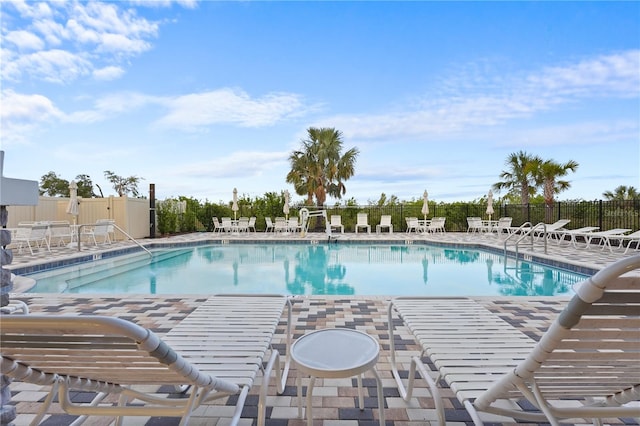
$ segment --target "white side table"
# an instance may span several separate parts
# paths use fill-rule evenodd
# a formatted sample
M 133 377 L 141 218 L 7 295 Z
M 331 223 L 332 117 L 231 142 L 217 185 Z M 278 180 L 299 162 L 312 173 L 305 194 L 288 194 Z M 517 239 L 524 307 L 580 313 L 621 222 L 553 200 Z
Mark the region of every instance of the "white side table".
M 374 338 L 365 333 L 356 330 L 344 328 L 335 328 L 317 330 L 303 336 L 294 342 L 291 348 L 291 358 L 295 364 L 298 372 L 297 381 L 298 409 L 299 415 L 302 419 L 302 392 L 301 373 L 305 373 L 310 376 L 306 399 L 307 425 L 312 426 L 313 422 L 312 407 L 312 395 L 315 378 L 345 378 L 357 376 L 359 396 L 359 409 L 364 410 L 364 401 L 362 389 L 362 373 L 371 370 L 376 378 L 379 410 L 379 426 L 385 426 L 384 411 L 384 403 L 382 383 L 375 367 L 379 357 L 379 344 Z

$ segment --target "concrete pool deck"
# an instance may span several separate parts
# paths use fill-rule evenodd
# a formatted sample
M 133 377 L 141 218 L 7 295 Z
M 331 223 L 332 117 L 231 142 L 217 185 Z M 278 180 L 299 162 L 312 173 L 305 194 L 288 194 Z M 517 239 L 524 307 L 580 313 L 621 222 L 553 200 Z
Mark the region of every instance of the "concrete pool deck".
M 309 296 L 293 298 L 294 339 L 311 330 L 327 327 L 348 327 L 363 331 L 377 338 L 382 348 L 378 369 L 383 381 L 385 400 L 385 413 L 388 426 L 411 426 L 435 424 L 436 414 L 425 383 L 419 380 L 412 402 L 406 403 L 399 397 L 390 369 L 386 307 L 390 297 Z M 13 293 L 12 298 L 26 301 L 32 313 L 61 314 L 89 314 L 112 315 L 132 320 L 163 335 L 206 299 L 208 295 L 86 295 Z M 326 379 L 317 381 L 314 393 L 314 426 L 367 426 L 377 424 L 377 405 L 375 379 L 365 374 L 365 411 L 357 409 L 355 379 Z M 568 296 L 552 297 L 472 297 L 478 302 L 530 336 L 540 336 L 564 305 Z M 339 241 L 392 241 L 402 244 L 414 244 L 424 240 L 445 244 L 484 246 L 497 250 L 502 250 L 502 241 L 495 236 L 461 233 L 451 233 L 423 235 L 401 233 L 385 234 L 333 234 Z M 639 253 L 633 250 L 625 255 L 619 250 L 579 249 L 550 242 L 546 256 L 539 246 L 531 250 L 522 246 L 521 253 L 583 268 L 599 269 L 621 258 Z M 291 370 L 284 395 L 278 396 L 274 387 L 269 389 L 267 425 L 304 426 L 307 420 L 298 419 L 295 392 L 296 370 Z M 166 238 L 139 241 L 143 243 L 173 243 L 230 240 L 259 241 L 263 240 L 300 241 L 302 237 L 293 233 L 289 235 L 250 233 L 237 236 L 206 233 L 195 233 Z M 11 388 L 18 415 L 15 425 L 27 425 L 45 395 L 44 390 L 38 386 L 14 382 Z M 11 268 L 63 260 L 79 255 L 76 248 L 60 247 L 30 255 L 27 250 L 15 255 Z M 226 425 L 229 411 L 219 403 L 198 409 L 189 425 Z M 447 425 L 468 425 L 471 419 L 451 393 L 445 390 Z M 418 346 L 407 329 L 398 322 L 396 326 L 395 346 L 404 349 L 403 362 L 406 367 L 411 356 L 419 353 Z M 173 425 L 179 422 L 173 418 L 127 418 L 124 425 Z M 241 425 L 255 424 L 258 385 L 254 386 Z M 47 425 L 69 425 L 75 418 L 63 414 L 58 407 L 53 407 L 53 415 L 46 420 Z M 82 255 L 131 246 L 132 242 L 119 242 L 113 245 L 83 248 Z M 282 318 L 273 346 L 282 352 L 284 348 L 284 330 L 286 318 Z M 486 421 L 494 425 L 530 425 L 510 419 L 486 416 Z M 109 425 L 114 419 L 95 417 L 84 424 L 95 425 Z M 304 240 L 326 242 L 326 234 L 308 234 Z M 629 419 L 609 419 L 608 424 L 638 424 Z M 564 422 L 564 424 L 591 424 L 586 421 Z

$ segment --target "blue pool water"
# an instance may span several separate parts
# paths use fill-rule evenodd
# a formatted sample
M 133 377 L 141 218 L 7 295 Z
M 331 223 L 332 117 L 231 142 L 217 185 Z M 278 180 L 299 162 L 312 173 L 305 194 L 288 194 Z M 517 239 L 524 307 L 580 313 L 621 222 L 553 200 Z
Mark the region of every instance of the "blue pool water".
M 60 293 L 191 294 L 238 293 L 273 293 L 297 295 L 365 295 L 492 296 L 499 295 L 512 296 L 557 295 L 572 293 L 572 284 L 584 280 L 582 275 L 529 262 L 519 261 L 497 254 L 475 249 L 458 249 L 421 245 L 317 245 L 236 244 L 203 246 L 191 248 L 156 251 L 152 259 L 144 252 L 31 275 L 38 282 L 31 292 Z

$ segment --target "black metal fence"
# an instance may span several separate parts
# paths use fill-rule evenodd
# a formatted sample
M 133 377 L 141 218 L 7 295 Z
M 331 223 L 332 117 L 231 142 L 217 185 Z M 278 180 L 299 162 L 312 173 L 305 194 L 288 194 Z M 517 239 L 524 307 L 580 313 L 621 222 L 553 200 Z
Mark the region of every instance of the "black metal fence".
M 552 223 L 561 219 L 567 219 L 571 221 L 567 227 L 573 229 L 588 226 L 596 226 L 603 230 L 618 228 L 630 229 L 635 231 L 640 229 L 640 199 L 620 201 L 605 201 L 601 200 L 573 202 L 557 202 L 551 208 L 541 204 L 517 205 L 512 204 L 494 205 L 493 219 L 506 216 L 513 218 L 512 226 L 519 226 L 527 222 L 534 224 L 541 222 Z M 339 214 L 346 232 L 354 232 L 358 213 L 367 213 L 369 222 L 373 231 L 383 215 L 391 215 L 394 232 L 406 231 L 406 217 L 423 218 L 421 201 L 416 203 L 381 206 L 350 206 L 326 207 L 327 215 Z M 474 203 L 429 203 L 429 213 L 426 218 L 439 217 L 446 217 L 446 231 L 458 232 L 467 230 L 467 217 L 480 217 L 488 220 L 486 212 L 487 205 Z M 212 217 L 234 217 L 231 207 L 226 205 L 215 205 L 197 206 L 190 204 L 185 212 L 175 217 L 176 227 L 180 232 L 213 231 Z M 285 216 L 280 208 L 272 206 L 268 209 L 262 205 L 240 205 L 240 210 L 234 213 L 238 216 L 257 217 L 256 225 L 257 231 L 265 231 L 265 217 Z M 289 215 L 294 217 L 298 216 L 301 206 L 291 206 Z M 318 228 L 324 230 L 324 224 L 318 223 Z

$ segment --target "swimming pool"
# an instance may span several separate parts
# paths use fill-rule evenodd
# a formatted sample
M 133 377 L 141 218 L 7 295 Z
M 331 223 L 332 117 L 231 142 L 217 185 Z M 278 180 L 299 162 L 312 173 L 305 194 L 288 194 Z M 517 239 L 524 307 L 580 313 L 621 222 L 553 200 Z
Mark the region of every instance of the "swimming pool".
M 519 261 L 494 253 L 477 249 L 458 249 L 426 245 L 286 244 L 234 244 L 230 245 L 214 245 L 155 251 L 152 259 L 145 253 L 131 254 L 31 275 L 38 283 L 30 292 L 41 293 L 182 294 L 243 293 L 273 293 L 297 295 L 350 295 L 385 296 L 408 295 L 447 296 L 507 296 L 558 295 L 572 293 L 572 284 L 586 279 L 583 275 L 530 262 Z

